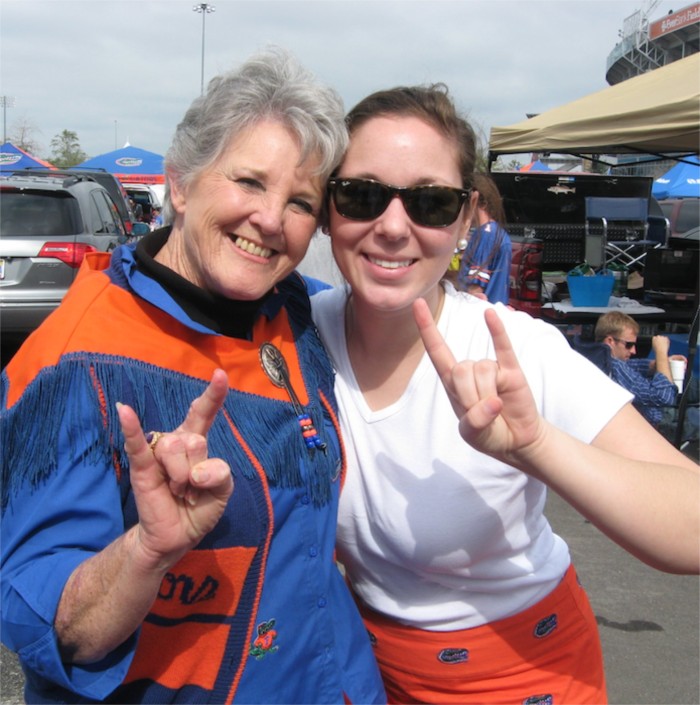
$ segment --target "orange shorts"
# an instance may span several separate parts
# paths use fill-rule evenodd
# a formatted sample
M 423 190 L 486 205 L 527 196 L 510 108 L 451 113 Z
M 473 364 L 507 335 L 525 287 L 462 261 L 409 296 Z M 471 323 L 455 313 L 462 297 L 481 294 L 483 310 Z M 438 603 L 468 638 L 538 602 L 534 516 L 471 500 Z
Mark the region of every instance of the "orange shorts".
M 544 705 L 605 704 L 607 699 L 601 646 L 596 621 L 585 592 L 578 581 L 574 569 L 570 567 L 559 585 L 543 600 L 515 616 L 476 628 L 447 632 L 430 632 L 400 625 L 360 606 L 366 626 L 370 632 L 390 703 L 429 703 L 491 705 Z

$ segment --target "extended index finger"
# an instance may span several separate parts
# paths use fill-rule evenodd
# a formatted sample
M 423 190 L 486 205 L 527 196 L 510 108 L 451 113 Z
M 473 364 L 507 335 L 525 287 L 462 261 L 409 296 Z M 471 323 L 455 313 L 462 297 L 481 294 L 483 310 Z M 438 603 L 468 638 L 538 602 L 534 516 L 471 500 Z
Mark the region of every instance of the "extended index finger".
M 209 384 L 203 393 L 190 404 L 186 418 L 177 430 L 195 433 L 206 436 L 224 402 L 228 389 L 228 377 L 222 369 L 216 369 Z
M 509 369 L 520 368 L 518 360 L 506 331 L 504 324 L 494 309 L 487 309 L 484 313 L 485 321 L 491 335 L 494 347 L 495 355 L 500 369 Z
M 436 325 L 429 307 L 423 298 L 418 298 L 413 304 L 414 317 L 426 350 L 440 378 L 444 380 L 456 364 L 456 360 L 452 352 L 445 342 Z

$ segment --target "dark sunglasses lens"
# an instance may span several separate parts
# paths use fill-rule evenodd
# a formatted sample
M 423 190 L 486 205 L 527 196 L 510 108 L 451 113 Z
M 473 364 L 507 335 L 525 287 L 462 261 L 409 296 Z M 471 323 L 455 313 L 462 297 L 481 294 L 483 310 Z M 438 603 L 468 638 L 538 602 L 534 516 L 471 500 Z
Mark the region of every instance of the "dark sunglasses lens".
M 336 208 L 342 216 L 353 219 L 370 220 L 381 214 L 386 208 L 391 197 L 390 191 L 382 184 L 369 181 L 352 180 L 336 181 L 333 191 L 333 195 Z
M 459 215 L 464 198 L 457 189 L 439 186 L 422 186 L 406 189 L 396 189 L 374 181 L 357 179 L 339 179 L 332 183 L 331 189 L 336 209 L 343 217 L 360 220 L 370 220 L 379 216 L 387 207 L 394 194 L 398 193 L 409 216 L 416 224 L 431 227 L 445 227 L 452 224 Z
M 448 188 L 436 186 L 427 186 L 410 189 L 402 194 L 404 204 L 411 219 L 418 224 L 433 227 L 444 227 L 453 223 L 459 214 L 462 204 L 462 199 L 458 192 Z

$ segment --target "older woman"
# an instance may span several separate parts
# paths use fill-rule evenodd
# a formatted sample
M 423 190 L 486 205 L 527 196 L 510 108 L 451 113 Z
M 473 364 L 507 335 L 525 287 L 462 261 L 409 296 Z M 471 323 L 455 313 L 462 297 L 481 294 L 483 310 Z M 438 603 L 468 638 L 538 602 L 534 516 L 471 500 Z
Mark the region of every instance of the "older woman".
M 109 256 L 89 257 L 61 307 L 35 332 L 3 372 L 2 639 L 18 653 L 27 676 L 26 697 L 29 702 L 378 702 L 384 695 L 364 630 L 332 558 L 338 496 L 344 461 L 338 440 L 332 369 L 310 320 L 308 297 L 302 280 L 294 272 L 316 227 L 326 178 L 339 161 L 347 142 L 341 101 L 283 53 L 271 51 L 252 59 L 235 72 L 216 77 L 185 114 L 164 161 L 170 186 L 165 209 L 168 226 Z M 216 417 L 202 422 L 196 408 L 181 425 L 181 410 L 206 387 L 199 410 L 222 407 Z M 200 434 L 208 433 L 210 460 Z M 176 434 L 143 433 L 179 429 Z

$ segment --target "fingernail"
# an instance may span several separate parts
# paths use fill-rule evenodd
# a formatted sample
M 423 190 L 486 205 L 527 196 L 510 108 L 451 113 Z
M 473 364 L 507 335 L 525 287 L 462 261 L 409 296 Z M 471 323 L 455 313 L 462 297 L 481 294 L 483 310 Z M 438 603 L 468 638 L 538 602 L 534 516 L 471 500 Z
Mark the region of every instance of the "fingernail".
M 209 473 L 205 470 L 197 467 L 192 470 L 192 479 L 197 483 L 206 482 L 209 478 Z

